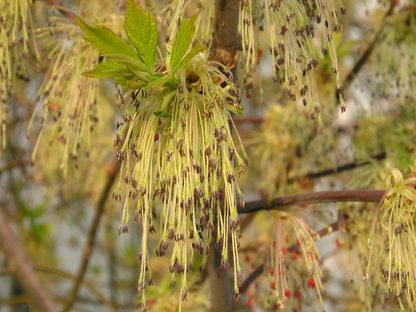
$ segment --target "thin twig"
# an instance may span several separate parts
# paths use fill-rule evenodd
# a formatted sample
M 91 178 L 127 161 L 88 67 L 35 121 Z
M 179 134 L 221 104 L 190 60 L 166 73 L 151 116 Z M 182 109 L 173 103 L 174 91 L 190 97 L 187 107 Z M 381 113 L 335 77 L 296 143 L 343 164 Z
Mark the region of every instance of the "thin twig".
M 100 291 L 95 283 L 89 280 L 84 280 L 83 285 L 89 292 L 95 296 L 95 298 L 110 310 L 115 311 L 114 306 L 117 306 L 117 304 L 108 300 L 104 294 Z M 69 272 L 65 271 L 61 269 L 48 266 L 36 265 L 34 268 L 37 272 L 54 275 L 61 278 L 71 280 L 73 281 L 78 277 L 73 274 Z
M 346 171 L 352 170 L 369 164 L 374 160 L 383 160 L 386 158 L 386 154 L 384 151 L 377 154 L 371 156 L 371 160 L 363 161 L 361 162 L 355 161 L 338 166 L 334 168 L 326 169 L 320 171 L 308 173 L 304 175 L 299 177 L 289 178 L 287 182 L 292 183 L 299 181 L 303 179 L 316 179 L 324 177 L 329 175 L 336 174 Z M 243 232 L 251 223 L 254 219 L 254 214 L 251 214 L 246 217 L 242 219 L 240 223 L 240 228 Z
M 384 193 L 384 190 L 346 190 L 342 191 L 332 191 L 316 192 L 301 194 L 278 197 L 269 201 L 265 200 L 259 200 L 247 202 L 244 207 L 239 208 L 239 214 L 251 213 L 266 210 L 282 210 L 293 205 L 302 205 L 318 203 L 335 202 L 380 202 Z
M 64 312 L 68 312 L 72 307 L 76 300 L 79 290 L 84 279 L 95 244 L 96 238 L 101 220 L 104 213 L 105 206 L 108 199 L 113 185 L 119 172 L 120 168 L 119 164 L 115 165 L 113 164 L 109 170 L 108 169 L 108 174 L 106 184 L 97 204 L 96 211 L 89 230 L 86 244 L 84 248 L 81 263 L 79 268 L 78 273 L 70 293 L 68 300 L 63 309 Z
M 334 168 L 326 169 L 324 169 L 320 171 L 308 173 L 300 177 L 289 179 L 288 180 L 289 183 L 305 178 L 311 179 L 315 179 L 324 177 L 329 175 L 336 174 L 346 171 L 352 170 L 357 168 L 371 164 L 373 160 L 383 160 L 387 157 L 385 152 L 381 152 L 381 153 L 371 156 L 371 160 L 361 161 L 354 161 L 338 166 Z
M 51 5 L 51 6 L 55 8 L 65 16 L 72 21 L 75 21 L 77 17 L 76 13 L 60 5 L 58 0 L 47 0 L 47 3 Z
M 10 222 L 7 218 L 1 207 L 0 210 L 0 246 L 9 262 L 11 271 L 16 275 L 20 283 L 31 298 L 31 302 L 39 311 L 52 312 L 57 311 L 55 306 L 50 296 L 45 288 L 45 285 L 42 285 L 34 271 L 30 261 L 10 224 Z
M 89 292 L 95 296 L 96 302 L 102 304 L 107 307 L 114 312 L 114 306 L 119 306 L 119 303 L 113 303 L 108 300 L 103 293 L 100 292 L 94 282 L 87 280 L 85 280 L 83 284 Z M 67 271 L 49 266 L 34 265 L 34 270 L 39 273 L 48 274 L 53 275 L 60 278 L 73 281 L 76 277 L 75 275 Z M 0 276 L 5 275 L 9 275 L 13 273 L 10 269 L 5 269 L 1 268 L 0 271 Z M 58 301 L 60 302 L 65 303 L 67 301 L 62 299 Z M 26 295 L 23 295 L 25 299 L 24 302 L 28 301 Z M 53 298 L 56 299 L 56 293 Z M 0 299 L 0 305 L 2 305 L 1 301 Z M 18 296 L 13 297 L 17 298 Z
M 347 89 L 366 63 L 372 54 L 383 33 L 383 31 L 386 25 L 386 19 L 391 16 L 393 12 L 396 5 L 397 5 L 396 1 L 391 1 L 391 4 L 388 10 L 385 14 L 381 23 L 381 25 L 374 37 L 372 41 L 350 71 L 345 78 L 343 82 L 343 87 L 345 90 Z
M 251 272 L 243 282 L 240 287 L 240 293 L 242 293 L 247 290 L 252 283 L 264 272 L 265 264 L 260 264 L 255 270 Z M 319 239 L 336 231 L 339 229 L 339 221 L 337 221 L 333 223 L 317 232 Z M 288 249 L 289 252 L 294 252 L 298 250 L 300 245 L 296 244 L 291 246 Z

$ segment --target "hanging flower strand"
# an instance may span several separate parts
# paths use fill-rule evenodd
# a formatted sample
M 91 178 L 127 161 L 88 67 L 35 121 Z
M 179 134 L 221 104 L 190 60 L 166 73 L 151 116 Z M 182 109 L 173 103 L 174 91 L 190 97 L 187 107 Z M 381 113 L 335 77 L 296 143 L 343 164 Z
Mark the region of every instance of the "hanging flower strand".
M 96 50 L 83 44 L 81 35 L 78 27 L 65 19 L 53 17 L 47 27 L 37 29 L 37 38 L 48 40 L 51 32 L 57 37 L 63 34 L 69 34 L 69 38 L 52 46 L 51 51 L 47 57 L 52 64 L 49 69 L 42 84 L 39 89 L 36 108 L 33 113 L 29 127 L 29 134 L 32 129 L 35 119 L 41 113 L 39 134 L 31 158 L 35 160 L 40 146 L 45 142 L 51 144 L 56 141 L 63 145 L 63 151 L 60 165 L 65 179 L 68 175 L 69 163 L 72 162 L 77 169 L 81 149 L 83 149 L 88 157 L 91 142 L 91 138 L 98 121 L 97 97 L 98 93 L 98 81 L 81 75 L 85 69 L 97 63 L 98 55 Z M 81 58 L 83 62 L 76 62 Z M 52 45 L 54 40 L 49 40 Z
M 320 305 L 323 306 L 322 292 L 323 294 L 323 274 L 319 257 L 319 252 L 315 244 L 315 240 L 319 238 L 319 234 L 306 225 L 303 220 L 295 216 L 285 212 L 279 212 L 277 217 L 274 238 L 270 251 L 270 258 L 268 271 L 270 280 L 270 287 L 272 295 L 272 310 L 284 309 L 290 300 L 295 300 L 304 303 L 307 296 L 307 289 L 313 289 L 319 300 Z M 291 236 L 296 238 L 295 246 L 291 240 Z
M 0 5 L 0 9 L 2 13 L 0 17 L 0 153 L 6 146 L 6 136 L 7 98 L 11 92 L 13 84 L 13 77 L 17 74 L 23 77 L 26 75 L 25 68 L 22 64 L 23 60 L 28 57 L 30 41 L 29 36 L 31 24 L 30 7 L 32 0 L 3 0 Z M 37 50 L 35 42 L 33 41 L 34 53 L 37 57 Z

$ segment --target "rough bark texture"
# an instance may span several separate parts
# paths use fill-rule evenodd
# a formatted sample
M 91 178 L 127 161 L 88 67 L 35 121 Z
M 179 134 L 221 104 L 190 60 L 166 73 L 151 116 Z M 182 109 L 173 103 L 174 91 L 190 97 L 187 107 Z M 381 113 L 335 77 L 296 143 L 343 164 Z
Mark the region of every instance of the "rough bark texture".
M 214 60 L 223 64 L 232 69 L 236 63 L 241 50 L 241 37 L 238 32 L 239 12 L 239 0 L 217 0 L 216 5 L 214 31 L 210 54 L 210 59 Z
M 235 67 L 241 48 L 241 40 L 238 32 L 239 10 L 239 0 L 217 0 L 216 4 L 214 33 L 210 53 L 210 59 L 223 64 L 231 70 Z M 210 257 L 208 267 L 210 288 L 211 290 L 211 311 L 216 312 L 226 312 L 233 311 L 234 307 L 234 297 L 231 280 L 231 276 L 228 272 L 224 272 L 220 269 L 221 257 L 220 253 L 214 249 Z
M 31 298 L 30 304 L 35 311 L 50 312 L 58 311 L 46 290 L 45 285 L 42 285 L 34 271 L 31 263 L 8 220 L 6 214 L 2 211 L 3 207 L 0 207 L 0 247 L 8 259 L 11 272 L 18 278 L 20 284 Z

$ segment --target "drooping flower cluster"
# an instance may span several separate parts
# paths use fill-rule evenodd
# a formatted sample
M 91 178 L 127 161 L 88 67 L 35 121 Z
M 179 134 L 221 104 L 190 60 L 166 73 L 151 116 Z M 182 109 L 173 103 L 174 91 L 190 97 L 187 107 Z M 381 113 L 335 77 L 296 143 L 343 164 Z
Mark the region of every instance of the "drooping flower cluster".
M 396 103 L 404 107 L 408 107 L 416 102 L 416 96 L 413 94 L 416 87 L 416 60 L 413 54 L 408 52 L 416 50 L 416 31 L 414 25 L 415 18 L 414 9 L 400 9 L 391 16 L 384 20 L 377 38 L 376 47 L 370 59 L 366 66 L 367 70 L 362 71 L 358 76 L 356 86 L 368 92 L 375 103 L 380 103 L 376 100 L 385 99 L 392 103 Z M 392 109 L 393 105 L 387 108 Z M 389 80 L 384 78 L 389 76 Z
M 98 105 L 99 89 L 99 84 L 98 80 L 82 75 L 86 70 L 99 63 L 99 54 L 93 47 L 86 45 L 83 41 L 81 31 L 74 21 L 58 15 L 52 15 L 48 21 L 48 25 L 35 30 L 36 38 L 45 48 L 45 58 L 48 63 L 47 71 L 38 92 L 35 108 L 29 126 L 29 132 L 35 130 L 38 135 L 32 155 L 33 161 L 40 154 L 39 150 L 47 146 L 62 147 L 61 152 L 60 167 L 63 173 L 64 179 L 68 178 L 70 168 L 78 168 L 81 164 L 83 159 L 87 159 L 95 153 L 94 147 L 102 143 L 106 139 L 101 139 L 96 130 L 98 126 L 102 132 L 102 125 L 98 125 L 98 120 L 111 119 L 112 111 L 104 110 L 107 95 L 101 95 L 101 105 Z M 115 15 L 106 15 L 105 22 L 116 28 L 121 28 L 121 16 Z M 93 3 L 85 3 L 81 6 L 81 10 L 92 10 L 96 9 Z M 114 8 L 109 4 L 109 8 Z
M 270 252 L 270 261 L 267 272 L 270 280 L 270 286 L 273 298 L 272 305 L 273 310 L 284 309 L 286 304 L 290 301 L 306 302 L 308 295 L 308 289 L 314 290 L 321 304 L 323 303 L 322 299 L 323 283 L 322 281 L 323 275 L 319 258 L 319 253 L 315 244 L 315 240 L 319 239 L 319 234 L 306 225 L 302 219 L 288 213 L 283 212 L 279 212 L 280 216 L 276 221 L 274 240 Z
M 67 38 L 60 41 L 51 50 L 48 56 L 52 63 L 40 88 L 36 109 L 33 115 L 31 124 L 42 109 L 40 124 L 40 130 L 32 157 L 35 158 L 39 146 L 42 141 L 47 140 L 46 144 L 51 144 L 55 140 L 61 143 L 64 147 L 61 163 L 61 168 L 66 179 L 68 172 L 68 161 L 73 160 L 76 166 L 81 146 L 85 152 L 91 143 L 91 135 L 98 120 L 97 113 L 97 104 L 98 84 L 97 80 L 82 76 L 83 72 L 98 61 L 98 53 L 92 48 L 83 44 L 78 27 L 61 18 L 53 17 L 48 27 L 36 29 L 39 40 L 45 37 L 49 37 L 51 33 L 58 37 L 67 34 Z M 84 60 L 79 63 L 78 58 Z
M 301 100 L 305 106 L 310 103 L 315 114 L 319 116 L 319 101 L 313 71 L 319 64 L 319 53 L 324 56 L 329 55 L 338 90 L 339 99 L 343 112 L 345 109 L 342 97 L 342 87 L 339 72 L 334 40 L 334 36 L 341 31 L 338 21 L 339 11 L 344 14 L 345 8 L 339 9 L 334 1 L 298 1 L 266 0 L 258 2 L 251 0 L 240 1 L 240 19 L 239 28 L 242 35 L 243 61 L 246 72 L 251 72 L 253 68 L 258 62 L 259 52 L 256 32 L 257 28 L 269 32 L 269 50 L 272 58 L 274 73 L 274 79 L 287 89 L 288 98 L 293 101 Z M 322 38 L 324 43 L 320 48 L 314 40 L 315 36 Z
M 6 136 L 7 98 L 12 91 L 12 83 L 15 76 L 25 78 L 26 75 L 25 66 L 20 65 L 24 55 L 29 58 L 29 28 L 31 24 L 30 10 L 31 0 L 3 0 L 0 5 L 1 14 L 0 21 L 0 151 L 6 147 Z M 37 52 L 35 45 L 34 51 Z
M 415 225 L 416 199 L 416 167 L 413 167 L 412 173 L 409 178 L 405 179 L 400 171 L 396 169 L 392 169 L 391 174 L 387 181 L 387 190 L 379 207 L 374 221 L 369 239 L 370 253 L 367 269 L 364 275 L 364 279 L 371 278 L 370 274 L 375 271 L 383 276 L 383 281 L 387 288 L 385 295 L 385 302 L 398 302 L 403 309 L 407 308 L 415 309 L 416 287 L 416 265 L 415 261 L 416 257 L 416 236 Z
M 115 144 L 118 150 L 118 156 L 122 163 L 122 177 L 128 186 L 127 196 L 124 201 L 123 217 L 121 231 L 125 231 L 129 217 L 131 206 L 135 211 L 135 218 L 142 223 L 143 229 L 139 288 L 144 288 L 148 265 L 148 254 L 152 252 L 148 245 L 148 233 L 157 233 L 160 240 L 156 254 L 160 256 L 170 253 L 170 269 L 173 274 L 183 274 L 182 285 L 182 298 L 186 298 L 186 276 L 194 254 L 202 255 L 204 264 L 209 250 L 211 241 L 215 239 L 216 247 L 221 250 L 223 268 L 228 269 L 230 255 L 236 278 L 241 273 L 237 252 L 239 236 L 238 202 L 243 199 L 236 180 L 236 172 L 241 172 L 246 165 L 246 159 L 239 154 L 233 141 L 229 123 L 229 110 L 240 109 L 238 93 L 231 81 L 215 66 L 208 64 L 204 58 L 195 58 L 188 68 L 180 72 L 177 86 L 173 89 L 162 89 L 134 92 L 126 107 Z M 116 194 L 115 198 L 121 201 L 121 196 Z M 237 279 L 234 288 L 238 292 Z

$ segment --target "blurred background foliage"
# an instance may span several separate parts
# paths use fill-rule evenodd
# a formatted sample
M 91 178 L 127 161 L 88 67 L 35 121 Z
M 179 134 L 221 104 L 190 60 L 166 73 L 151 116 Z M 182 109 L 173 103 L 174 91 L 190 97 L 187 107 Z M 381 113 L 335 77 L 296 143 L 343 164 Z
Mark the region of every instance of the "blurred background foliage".
M 92 81 L 81 74 L 98 61 L 98 53 L 82 42 L 81 33 L 71 18 L 76 14 L 93 23 L 103 23 L 122 32 L 123 0 L 106 0 L 40 1 L 16 0 L 23 7 L 28 6 L 32 21 L 25 24 L 27 34 L 15 42 L 3 42 L 0 55 L 2 66 L 2 110 L 7 112 L 6 144 L 0 158 L 0 205 L 15 226 L 37 273 L 57 303 L 65 303 L 75 277 L 92 220 L 109 178 L 117 167 L 113 147 L 117 123 L 121 118 L 118 101 L 118 92 L 113 81 Z M 241 88 L 245 112 L 233 118 L 249 158 L 249 170 L 240 180 L 247 201 L 312 191 L 358 188 L 383 189 L 392 167 L 408 172 L 416 156 L 416 10 L 414 1 L 395 1 L 394 9 L 389 13 L 390 1 L 342 0 L 347 13 L 338 18 L 342 30 L 334 39 L 346 112 L 341 114 L 330 55 L 315 54 L 320 64 L 313 73 L 319 107 L 303 105 L 301 101 L 291 101 L 285 89 L 273 80 L 272 58 L 268 50 L 268 32 L 255 29 L 259 60 L 249 69 L 239 65 L 236 72 L 237 83 Z M 368 260 L 368 237 L 375 210 L 371 204 L 351 203 L 296 206 L 288 211 L 291 217 L 305 225 L 305 231 L 313 233 L 338 220 L 340 229 L 317 242 L 324 290 L 322 298 L 326 311 L 399 310 L 397 302 L 386 297 L 381 272 L 363 283 L 362 276 Z M 118 236 L 122 207 L 111 198 L 105 201 L 105 208 L 95 247 L 84 283 L 75 303 L 74 311 L 133 311 L 139 308 L 137 286 L 140 232 L 136 225 L 129 226 L 129 235 Z M 262 212 L 241 218 L 243 235 L 240 251 L 245 277 L 258 266 L 269 261 L 270 248 L 276 240 L 276 229 L 286 223 L 280 212 Z M 155 13 L 162 42 L 175 28 L 178 17 L 202 6 L 198 31 L 202 39 L 210 41 L 210 23 L 214 9 L 211 1 L 180 1 L 138 1 Z M 172 290 L 168 269 L 168 259 L 152 257 L 153 286 L 148 289 L 147 302 L 149 311 L 176 311 L 179 305 L 178 286 Z M 18 282 L 8 271 L 8 259 L 0 253 L 0 311 L 28 311 L 27 297 Z M 268 311 L 274 307 L 270 272 L 266 271 L 245 292 L 236 307 L 236 311 Z M 189 276 L 188 299 L 182 306 L 182 311 L 207 311 L 210 305 L 208 275 L 197 271 Z M 313 311 L 322 307 L 310 286 L 289 294 L 295 311 Z M 296 254 L 288 253 L 288 277 L 307 285 L 302 265 L 296 266 Z M 9 45 L 13 60 L 11 68 L 6 71 L 5 45 Z M 373 46 L 358 72 L 354 73 L 354 67 Z M 14 1 L 1 0 L 2 10 Z M 284 246 L 297 241 L 292 234 Z M 7 35 L 3 31 L 5 14 L 2 18 L 1 38 Z M 156 236 L 151 243 L 155 250 L 158 243 Z M 161 43 L 159 53 L 166 49 Z M 6 81 L 5 73 L 13 78 Z

